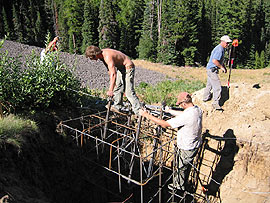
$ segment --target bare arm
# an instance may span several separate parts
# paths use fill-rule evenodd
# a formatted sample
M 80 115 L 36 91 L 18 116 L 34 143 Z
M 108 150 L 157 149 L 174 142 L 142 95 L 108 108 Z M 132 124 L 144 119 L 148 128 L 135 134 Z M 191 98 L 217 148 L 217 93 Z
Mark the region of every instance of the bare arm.
M 45 50 L 45 54 L 46 53 L 50 50 L 53 45 L 54 47 L 54 49 L 57 50 L 56 43 L 58 39 L 58 38 L 55 37 L 54 40 L 49 43 Z
M 140 109 L 139 112 L 140 115 L 147 118 L 148 119 L 154 122 L 164 128 L 169 127 L 171 127 L 169 123 L 167 121 L 163 120 L 151 115 L 145 111 Z
M 109 72 L 110 82 L 109 89 L 107 93 L 108 96 L 113 96 L 113 91 L 115 86 L 116 80 L 116 70 L 115 65 L 112 58 L 107 58 L 109 57 L 103 59 L 105 60 L 105 61 L 108 66 L 108 71 L 109 69 L 108 74 Z
M 221 64 L 220 63 L 217 59 L 213 59 L 212 61 L 218 68 L 222 69 L 222 70 L 225 74 L 227 71 L 225 67 Z

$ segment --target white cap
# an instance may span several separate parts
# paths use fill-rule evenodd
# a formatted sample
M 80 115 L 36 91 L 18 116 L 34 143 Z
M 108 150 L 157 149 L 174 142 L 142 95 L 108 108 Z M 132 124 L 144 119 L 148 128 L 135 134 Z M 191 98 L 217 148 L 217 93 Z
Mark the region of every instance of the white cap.
M 223 41 L 228 42 L 232 42 L 232 41 L 229 37 L 228 35 L 223 35 L 225 36 L 222 36 L 220 40 Z

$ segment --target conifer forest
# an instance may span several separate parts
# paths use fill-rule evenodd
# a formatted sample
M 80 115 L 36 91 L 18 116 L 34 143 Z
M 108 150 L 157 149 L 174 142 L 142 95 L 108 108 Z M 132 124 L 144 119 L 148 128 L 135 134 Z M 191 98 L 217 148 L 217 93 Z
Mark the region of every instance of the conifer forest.
M 60 36 L 60 42 L 61 50 L 69 53 L 84 54 L 85 48 L 90 45 L 94 45 L 104 48 L 108 47 L 122 51 L 133 59 L 144 59 L 149 61 L 181 66 L 205 65 L 213 48 L 218 44 L 221 36 L 229 35 L 231 39 L 238 39 L 239 43 L 236 54 L 236 64 L 234 68 L 264 68 L 269 66 L 270 56 L 270 0 L 265 0 L 0 0 L 0 37 L 26 44 L 42 47 L 46 47 L 46 36 Z

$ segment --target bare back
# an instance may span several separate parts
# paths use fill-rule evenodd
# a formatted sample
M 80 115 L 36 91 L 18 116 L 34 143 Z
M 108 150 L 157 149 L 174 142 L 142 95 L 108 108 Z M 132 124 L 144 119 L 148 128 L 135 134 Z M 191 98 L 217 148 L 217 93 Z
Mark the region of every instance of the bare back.
M 118 68 L 126 68 L 130 66 L 134 66 L 133 62 L 132 62 L 128 56 L 121 52 L 113 49 L 111 49 L 105 48 L 107 49 L 102 49 L 102 53 L 104 60 L 109 67 L 112 66 L 114 66 Z

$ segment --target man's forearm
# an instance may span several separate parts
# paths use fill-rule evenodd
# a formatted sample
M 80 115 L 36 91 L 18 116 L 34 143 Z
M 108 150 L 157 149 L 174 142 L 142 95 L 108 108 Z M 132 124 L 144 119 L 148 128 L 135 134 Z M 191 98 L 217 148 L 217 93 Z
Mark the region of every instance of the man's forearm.
M 163 128 L 170 127 L 170 125 L 167 121 L 163 120 L 151 115 L 151 114 L 146 113 L 146 114 L 143 115 L 143 116 L 157 124 L 163 127 Z
M 114 73 L 111 73 L 110 76 L 110 82 L 109 91 L 113 91 L 115 86 L 116 76 Z

